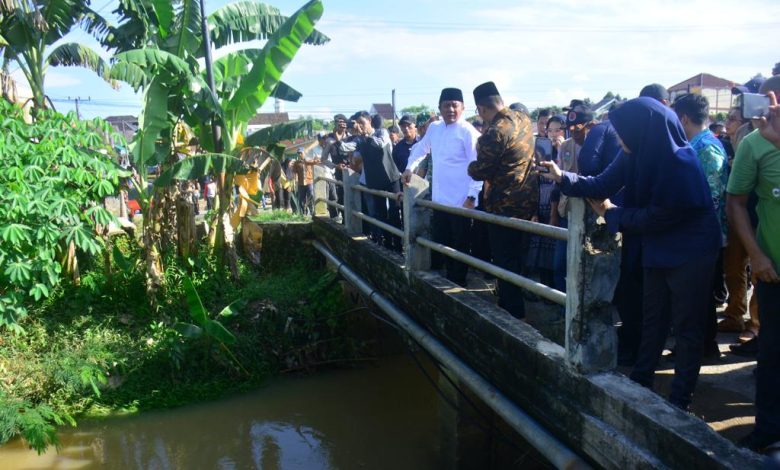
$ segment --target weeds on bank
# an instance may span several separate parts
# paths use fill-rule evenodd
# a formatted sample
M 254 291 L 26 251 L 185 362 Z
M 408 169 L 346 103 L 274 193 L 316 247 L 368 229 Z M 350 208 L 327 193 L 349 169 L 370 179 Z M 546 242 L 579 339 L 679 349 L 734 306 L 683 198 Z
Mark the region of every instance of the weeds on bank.
M 178 406 L 255 388 L 270 376 L 281 371 L 307 369 L 314 364 L 358 357 L 364 344 L 350 337 L 348 309 L 334 274 L 324 270 L 311 259 L 297 259 L 275 273 L 263 274 L 242 263 L 240 281 L 235 283 L 213 258 L 204 255 L 186 264 L 167 259 L 166 288 L 161 292 L 154 308 L 147 301 L 141 269 L 117 270 L 111 280 L 106 279 L 102 269 L 87 270 L 79 287 L 65 286 L 37 307 L 37 312 L 24 320 L 25 335 L 0 337 L 0 443 L 20 434 L 39 452 L 56 442 L 56 425 L 76 423 L 71 416 L 108 414 Z M 230 314 L 208 317 L 224 327 L 219 341 L 211 334 L 198 334 L 184 323 L 206 329 L 194 320 L 186 298 L 189 281 L 206 312 L 219 312 L 232 303 Z M 122 249 L 131 260 L 134 248 L 124 245 Z

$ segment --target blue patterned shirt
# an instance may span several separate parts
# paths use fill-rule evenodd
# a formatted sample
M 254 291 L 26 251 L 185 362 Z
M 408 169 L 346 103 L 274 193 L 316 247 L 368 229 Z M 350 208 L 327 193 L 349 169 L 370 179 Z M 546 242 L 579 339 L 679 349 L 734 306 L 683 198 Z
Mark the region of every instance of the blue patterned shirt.
M 725 209 L 725 192 L 728 181 L 728 167 L 727 163 L 728 159 L 726 152 L 722 144 L 712 132 L 708 129 L 704 129 L 690 141 L 690 145 L 697 153 L 698 158 L 711 192 L 713 203 L 720 222 L 724 243 L 727 235 L 727 225 Z

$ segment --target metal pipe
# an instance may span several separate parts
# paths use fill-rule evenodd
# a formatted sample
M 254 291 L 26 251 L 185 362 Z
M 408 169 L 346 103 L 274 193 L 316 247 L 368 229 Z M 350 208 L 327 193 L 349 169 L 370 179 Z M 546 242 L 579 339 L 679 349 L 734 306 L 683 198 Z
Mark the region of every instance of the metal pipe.
M 562 469 L 586 469 L 591 468 L 585 461 L 556 438 L 496 388 L 444 346 L 430 333 L 415 322 L 391 302 L 379 293 L 369 284 L 348 267 L 319 241 L 315 241 L 311 244 L 329 261 L 336 266 L 337 272 L 359 289 L 399 326 L 434 357 L 439 362 L 448 369 L 475 394 L 555 466 Z
M 566 294 L 525 277 L 463 253 L 445 245 L 418 236 L 415 240 L 418 244 L 473 267 L 487 272 L 497 277 L 552 301 L 560 305 L 566 306 Z
M 321 176 L 319 176 L 314 178 L 314 182 L 320 181 L 324 181 L 330 183 L 332 183 L 338 186 L 343 186 L 343 182 L 335 179 Z
M 361 185 L 355 185 L 351 187 L 358 191 L 394 200 L 397 200 L 398 194 L 386 191 L 371 189 Z
M 314 203 L 322 202 L 327 204 L 327 205 L 335 207 L 341 210 L 345 209 L 344 208 L 343 205 L 337 203 L 337 202 L 329 200 L 322 198 L 316 198 Z
M 498 215 L 476 210 L 453 207 L 426 200 L 416 200 L 415 205 L 421 206 L 465 217 L 511 228 L 559 240 L 568 241 L 568 230 L 563 228 L 548 225 L 505 216 Z
M 396 236 L 403 238 L 404 234 L 402 230 L 380 221 L 361 212 L 352 210 L 352 214 L 362 220 L 366 221 L 383 229 Z

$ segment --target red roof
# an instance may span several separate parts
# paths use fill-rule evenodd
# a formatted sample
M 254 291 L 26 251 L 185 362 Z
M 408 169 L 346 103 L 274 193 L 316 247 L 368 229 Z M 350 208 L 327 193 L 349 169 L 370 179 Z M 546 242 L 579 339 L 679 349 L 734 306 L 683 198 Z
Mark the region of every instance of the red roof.
M 715 89 L 730 89 L 735 86 L 735 82 L 718 77 L 705 73 L 701 73 L 668 88 L 668 92 L 681 91 L 688 91 L 691 87 L 695 87 Z

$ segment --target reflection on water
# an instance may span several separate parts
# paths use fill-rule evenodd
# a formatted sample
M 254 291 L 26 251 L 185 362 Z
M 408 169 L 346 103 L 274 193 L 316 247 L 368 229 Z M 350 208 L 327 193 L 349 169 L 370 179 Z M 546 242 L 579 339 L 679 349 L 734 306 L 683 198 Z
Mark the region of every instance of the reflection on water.
M 325 372 L 308 377 L 279 379 L 257 392 L 221 401 L 167 411 L 145 413 L 138 416 L 80 423 L 79 429 L 62 431 L 62 450 L 38 456 L 18 441 L 0 447 L 0 469 L 86 469 L 101 468 L 156 469 L 312 469 L 428 469 L 437 467 L 437 429 L 435 392 L 408 358 L 392 358 L 375 366 L 358 370 Z

